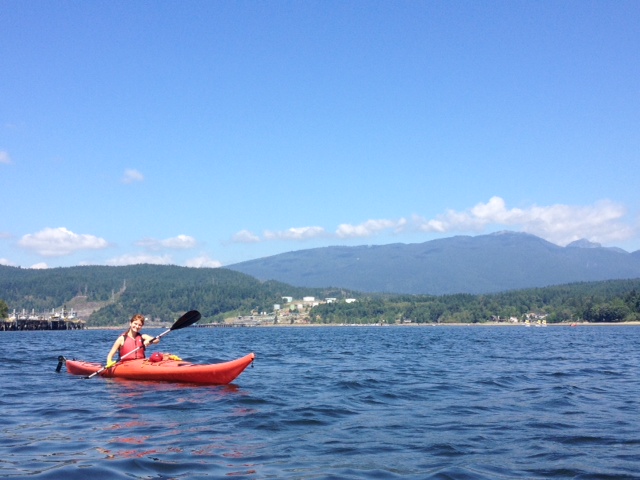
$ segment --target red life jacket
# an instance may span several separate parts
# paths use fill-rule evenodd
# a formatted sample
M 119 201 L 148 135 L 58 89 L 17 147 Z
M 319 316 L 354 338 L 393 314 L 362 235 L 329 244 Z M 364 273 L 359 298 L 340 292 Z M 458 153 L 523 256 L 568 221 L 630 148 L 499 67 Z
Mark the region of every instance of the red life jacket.
M 119 351 L 120 359 L 132 351 L 139 347 L 142 347 L 134 353 L 126 357 L 123 361 L 131 360 L 136 359 L 145 359 L 145 347 L 143 338 L 141 334 L 136 335 L 136 337 L 132 338 L 126 334 L 129 332 L 125 332 L 122 336 L 124 337 L 124 344 L 120 347 Z

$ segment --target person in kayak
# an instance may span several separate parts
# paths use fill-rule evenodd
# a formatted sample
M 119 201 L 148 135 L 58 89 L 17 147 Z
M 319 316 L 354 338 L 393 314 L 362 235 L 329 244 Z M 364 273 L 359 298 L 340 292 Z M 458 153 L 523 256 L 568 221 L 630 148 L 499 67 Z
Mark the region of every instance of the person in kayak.
M 117 363 L 113 361 L 113 356 L 118 352 L 121 359 L 130 352 L 139 349 L 127 357 L 123 361 L 145 358 L 145 348 L 152 343 L 159 343 L 159 339 L 146 334 L 139 333 L 144 325 L 145 317 L 139 313 L 131 317 L 129 329 L 118 337 L 114 343 L 107 357 L 107 369 Z

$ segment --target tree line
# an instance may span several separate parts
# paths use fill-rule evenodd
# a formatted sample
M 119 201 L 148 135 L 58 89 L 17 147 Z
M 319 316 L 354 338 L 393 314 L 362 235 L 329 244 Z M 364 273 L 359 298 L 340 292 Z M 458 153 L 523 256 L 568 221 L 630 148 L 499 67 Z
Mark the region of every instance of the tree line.
M 425 295 L 399 296 L 370 296 L 353 303 L 335 303 L 319 305 L 312 310 L 313 321 L 321 323 L 401 323 L 405 322 L 420 323 L 480 323 L 492 321 L 508 321 L 514 318 L 521 321 L 531 314 L 544 318 L 549 323 L 584 321 L 591 322 L 613 322 L 640 321 L 640 279 L 579 283 L 482 295 L 465 294 L 434 296 Z
M 308 311 L 310 323 L 480 323 L 495 320 L 522 319 L 528 314 L 545 315 L 548 323 L 579 321 L 600 322 L 640 321 L 640 279 L 588 282 L 479 295 L 467 294 L 445 295 L 399 295 L 365 294 L 337 288 L 301 288 L 274 281 L 261 282 L 250 276 L 223 268 L 201 269 L 173 266 L 136 265 L 123 267 L 91 266 L 37 270 L 0 266 L 0 318 L 14 309 L 41 312 L 64 307 L 75 297 L 80 296 L 88 301 L 100 303 L 100 308 L 85 319 L 90 326 L 103 326 L 126 323 L 133 313 L 142 313 L 155 320 L 172 321 L 190 309 L 198 309 L 204 315 L 201 323 L 222 321 L 225 317 L 261 312 L 272 312 L 275 304 L 283 303 L 282 297 L 288 296 L 298 299 L 312 295 L 320 301 L 329 297 L 338 299 L 332 303 L 322 303 Z M 356 298 L 356 302 L 346 303 L 345 298 Z

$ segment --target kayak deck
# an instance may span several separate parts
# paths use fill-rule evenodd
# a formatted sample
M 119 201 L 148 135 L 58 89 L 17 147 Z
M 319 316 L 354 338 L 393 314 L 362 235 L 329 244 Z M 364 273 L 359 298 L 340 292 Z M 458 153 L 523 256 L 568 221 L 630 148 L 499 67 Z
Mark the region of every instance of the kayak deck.
M 125 361 L 103 371 L 99 375 L 106 378 L 119 378 L 142 381 L 159 381 L 181 383 L 190 383 L 206 385 L 225 385 L 230 383 L 242 373 L 255 359 L 255 354 L 251 353 L 243 357 L 231 361 L 213 364 L 195 364 L 185 361 L 168 359 L 157 362 L 152 362 L 148 359 L 141 359 Z M 69 374 L 88 376 L 98 371 L 103 367 L 101 364 L 76 360 L 66 360 L 66 367 Z

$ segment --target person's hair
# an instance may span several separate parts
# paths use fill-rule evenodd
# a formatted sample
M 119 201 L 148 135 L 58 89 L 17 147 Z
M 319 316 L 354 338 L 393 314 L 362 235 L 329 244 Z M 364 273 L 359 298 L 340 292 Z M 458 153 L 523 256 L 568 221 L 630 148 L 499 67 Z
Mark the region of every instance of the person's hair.
M 144 326 L 145 318 L 142 314 L 136 314 L 131 318 L 130 323 L 132 323 L 136 320 L 139 320 Z

